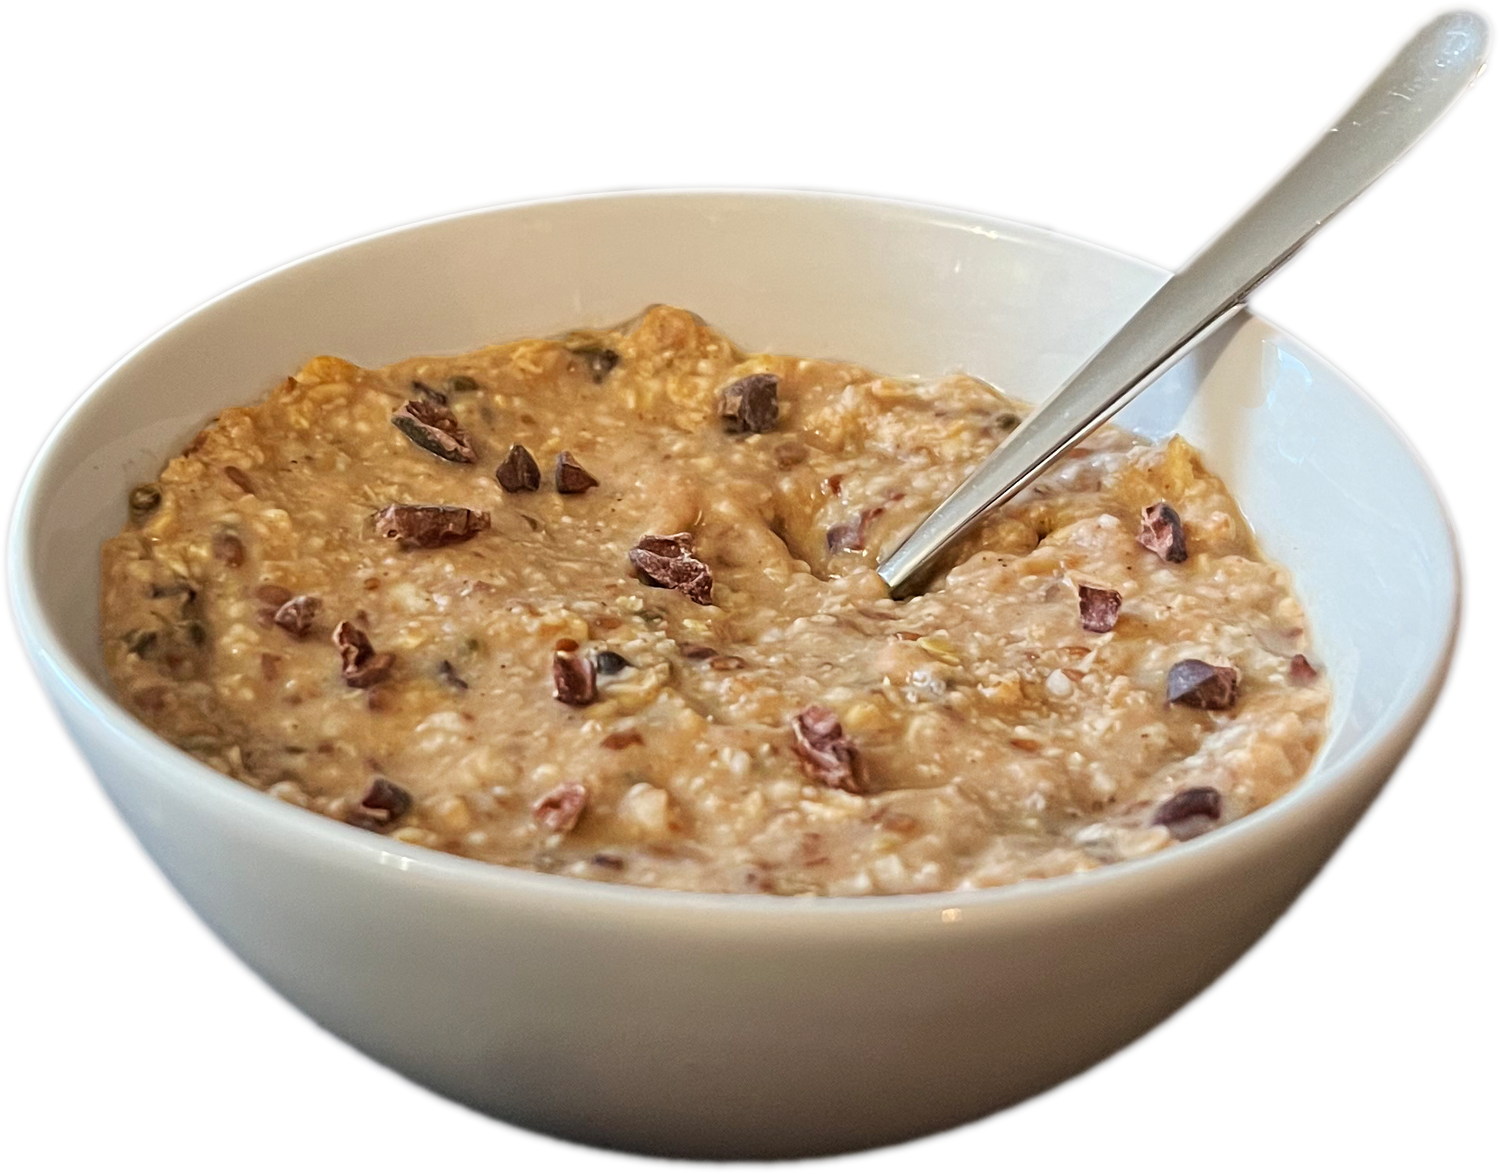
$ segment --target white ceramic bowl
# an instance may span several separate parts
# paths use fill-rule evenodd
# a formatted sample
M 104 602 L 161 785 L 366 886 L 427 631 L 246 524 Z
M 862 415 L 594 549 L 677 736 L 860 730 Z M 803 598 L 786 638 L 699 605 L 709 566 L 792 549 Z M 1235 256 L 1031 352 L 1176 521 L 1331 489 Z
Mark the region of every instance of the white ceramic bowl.
M 219 408 L 257 396 L 317 352 L 370 364 L 622 319 L 659 300 L 691 307 L 746 347 L 857 360 L 880 371 L 934 374 L 961 367 L 1031 400 L 1046 394 L 1165 277 L 1157 268 L 1044 231 L 969 213 L 836 195 L 687 192 L 604 196 L 490 209 L 386 233 L 284 267 L 212 301 L 143 345 L 93 386 L 52 435 L 23 486 L 9 555 L 14 605 L 23 640 L 66 725 L 140 842 L 205 921 L 266 980 L 317 1021 L 384 1063 L 449 1096 L 519 1124 L 598 1144 L 689 1156 L 790 1156 L 886 1143 L 978 1117 L 1076 1073 L 1144 1032 L 1208 984 L 1262 934 L 1328 858 L 1398 762 L 1428 711 L 1447 667 L 1459 607 L 1455 547 L 1441 503 L 1415 456 L 1374 406 L 1323 360 L 1272 326 L 1248 316 L 1166 376 L 1123 419 L 1155 436 L 1180 429 L 1229 483 L 1271 555 L 1294 568 L 1336 696 L 1332 735 L 1312 774 L 1292 795 L 1229 827 L 1153 857 L 1083 875 L 965 894 L 844 899 L 679 894 L 529 874 L 405 846 L 299 810 L 217 775 L 153 735 L 113 702 L 97 646 L 98 549 L 123 521 L 125 496 Z

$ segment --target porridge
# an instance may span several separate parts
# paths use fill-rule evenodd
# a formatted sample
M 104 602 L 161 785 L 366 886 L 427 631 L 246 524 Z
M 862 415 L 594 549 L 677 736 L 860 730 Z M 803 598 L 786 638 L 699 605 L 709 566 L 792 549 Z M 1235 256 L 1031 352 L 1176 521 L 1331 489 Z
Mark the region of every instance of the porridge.
M 226 409 L 129 501 L 129 524 L 104 546 L 102 615 L 106 662 L 123 700 L 146 725 L 212 767 L 287 802 L 397 840 L 536 871 L 685 890 L 846 895 L 966 889 L 1085 870 L 1164 848 L 1264 806 L 1297 783 L 1325 734 L 1328 688 L 1307 654 L 1304 616 L 1285 570 L 1264 560 L 1227 490 L 1179 437 L 1157 445 L 1107 427 L 962 541 L 922 596 L 894 602 L 873 568 L 1019 421 L 1024 409 L 973 377 L 895 380 L 843 363 L 742 353 L 691 313 L 658 305 L 627 328 L 521 342 L 372 370 L 317 357 L 256 406 Z

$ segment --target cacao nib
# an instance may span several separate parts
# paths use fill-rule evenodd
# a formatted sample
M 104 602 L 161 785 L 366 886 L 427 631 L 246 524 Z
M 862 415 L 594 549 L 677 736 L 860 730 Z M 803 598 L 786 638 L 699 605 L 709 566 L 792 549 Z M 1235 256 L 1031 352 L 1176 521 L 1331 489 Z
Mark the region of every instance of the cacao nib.
M 629 562 L 653 585 L 674 590 L 701 605 L 710 605 L 713 579 L 710 569 L 694 555 L 692 534 L 685 532 L 667 536 L 645 535 L 628 553 Z
M 1187 659 L 1174 664 L 1168 672 L 1167 696 L 1168 702 L 1205 710 L 1223 710 L 1232 707 L 1236 701 L 1239 677 L 1238 670 L 1231 666 L 1216 666 L 1197 659 Z
M 794 750 L 808 775 L 823 784 L 856 794 L 866 794 L 869 788 L 863 760 L 851 741 L 846 737 L 836 714 L 825 706 L 808 706 L 797 714 L 793 722 Z
M 1141 528 L 1137 538 L 1138 545 L 1156 554 L 1165 561 L 1175 563 L 1186 561 L 1188 554 L 1184 531 L 1180 517 L 1172 507 L 1164 502 L 1158 502 L 1143 511 Z
M 1097 633 L 1107 633 L 1115 627 L 1122 602 L 1120 593 L 1111 589 L 1080 584 L 1078 588 L 1080 624 L 1084 630 Z
M 746 376 L 731 383 L 719 392 L 718 410 L 726 431 L 733 433 L 765 433 L 773 430 L 778 422 L 779 410 L 778 394 L 779 380 L 775 374 L 761 372 Z

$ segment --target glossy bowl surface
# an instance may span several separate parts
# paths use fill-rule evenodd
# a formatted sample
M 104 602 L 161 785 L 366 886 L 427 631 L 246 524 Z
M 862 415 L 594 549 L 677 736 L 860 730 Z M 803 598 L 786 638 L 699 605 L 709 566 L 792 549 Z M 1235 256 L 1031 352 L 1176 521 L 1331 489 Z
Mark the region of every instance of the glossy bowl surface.
M 100 379 L 60 422 L 25 481 L 11 534 L 11 594 L 22 639 L 64 722 L 141 844 L 209 925 L 294 1005 L 379 1060 L 447 1095 L 523 1125 L 598 1144 L 687 1156 L 793 1156 L 891 1142 L 983 1115 L 1076 1073 L 1147 1030 L 1208 984 L 1273 922 L 1335 849 L 1403 755 L 1441 687 L 1456 630 L 1460 580 L 1445 510 L 1419 461 L 1381 413 L 1335 369 L 1277 328 L 1247 314 L 1162 378 L 1120 420 L 1156 437 L 1180 430 L 1227 481 L 1271 556 L 1293 567 L 1336 698 L 1332 736 L 1307 780 L 1291 795 L 1243 821 L 1153 857 L 1082 875 L 981 892 L 851 899 L 692 895 L 528 874 L 394 843 L 288 806 L 212 772 L 150 733 L 112 700 L 98 648 L 98 546 L 123 523 L 125 497 L 220 408 L 258 396 L 315 353 L 338 353 L 364 365 L 625 319 L 653 301 L 689 306 L 746 347 L 852 360 L 885 372 L 934 374 L 960 367 L 1033 401 L 1050 391 L 1165 278 L 1161 270 L 1094 246 L 980 214 L 851 196 L 765 192 L 667 192 L 607 195 L 494 208 L 382 233 L 281 268 L 215 299 L 149 340 Z

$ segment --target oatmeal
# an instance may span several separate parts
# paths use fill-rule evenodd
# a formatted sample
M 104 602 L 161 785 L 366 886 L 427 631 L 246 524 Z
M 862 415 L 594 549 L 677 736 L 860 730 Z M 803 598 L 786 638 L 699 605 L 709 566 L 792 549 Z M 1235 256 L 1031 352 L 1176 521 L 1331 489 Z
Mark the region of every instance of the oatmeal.
M 125 703 L 151 728 L 214 768 L 285 801 L 381 835 L 498 864 L 601 880 L 690 890 L 844 895 L 976 888 L 1084 870 L 1161 849 L 1262 807 L 1295 785 L 1323 738 L 1329 699 L 1287 571 L 1264 560 L 1227 490 L 1180 438 L 1157 445 L 1105 428 L 963 541 L 922 596 L 894 602 L 873 568 L 1018 422 L 1024 409 L 970 376 L 895 380 L 843 363 L 743 353 L 688 312 L 656 306 L 629 328 L 517 343 L 370 370 L 318 357 L 257 405 L 227 409 L 129 501 L 129 523 L 103 549 L 103 635 L 107 665 Z

